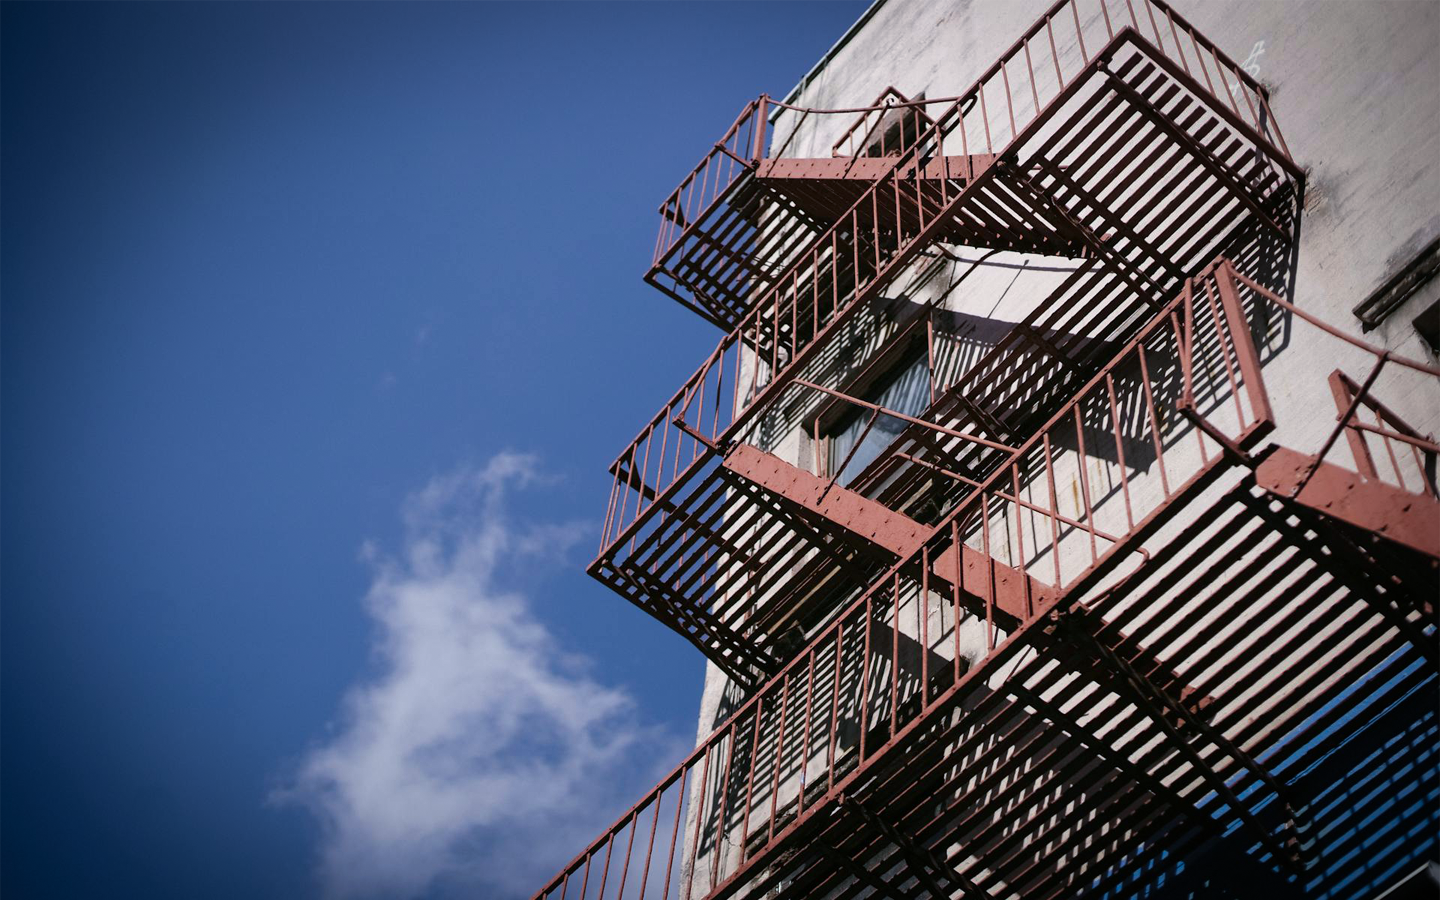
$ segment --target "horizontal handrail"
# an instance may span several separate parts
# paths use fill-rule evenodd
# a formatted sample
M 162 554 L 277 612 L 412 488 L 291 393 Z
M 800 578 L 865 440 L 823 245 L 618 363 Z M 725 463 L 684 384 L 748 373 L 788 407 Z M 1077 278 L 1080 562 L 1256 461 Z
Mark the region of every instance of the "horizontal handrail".
M 1011 133 L 1041 106 L 1041 95 L 1064 85 L 1094 57 L 1090 53 L 1128 28 L 1149 44 L 1237 118 L 1278 147 L 1276 154 L 1289 163 L 1289 152 L 1270 111 L 1267 90 L 1161 0 L 1059 0 L 976 82 L 979 87 L 959 96 L 911 102 L 890 87 L 874 105 L 849 109 L 811 109 L 762 97 L 750 104 L 660 207 L 662 219 L 647 281 L 724 328 L 749 306 L 744 298 L 746 272 L 760 288 L 775 283 L 767 275 L 792 261 L 797 221 L 785 226 L 757 221 L 753 201 L 748 201 L 747 225 L 718 219 L 711 223 L 719 232 L 710 235 L 701 226 L 714 211 L 735 199 L 745 177 L 766 154 L 767 109 L 775 106 L 810 114 L 862 113 L 835 145 L 853 142 L 856 131 L 865 131 L 860 148 L 846 147 L 850 155 L 863 154 L 870 132 L 887 120 L 887 111 L 908 109 L 918 122 L 913 139 L 904 138 L 895 152 L 883 147 L 881 156 L 894 156 L 921 141 L 930 108 L 946 109 L 948 104 L 980 104 L 984 138 L 990 144 L 992 128 Z M 756 240 L 768 227 L 772 239 L 783 230 L 787 239 Z
M 768 97 L 764 94 L 747 104 L 724 134 L 658 207 L 662 222 L 651 264 L 656 264 L 692 230 L 693 224 L 703 218 L 706 211 L 723 197 L 727 192 L 764 154 L 767 123 Z
M 916 551 L 892 567 L 810 639 L 806 647 L 719 726 L 688 758 L 535 896 L 548 899 L 610 879 L 625 896 L 705 897 L 762 863 L 765 851 L 843 793 L 877 757 L 974 678 L 989 678 L 996 664 L 1014 656 L 1018 639 L 1068 597 L 1097 582 L 1138 546 L 1166 514 L 1233 460 L 1227 447 L 1249 447 L 1272 427 L 1249 324 L 1236 292 L 1211 290 L 1211 282 L 1235 277 L 1229 262 L 1220 261 L 1190 283 L 1033 436 L 934 528 Z M 961 632 L 967 627 L 984 635 L 984 661 L 970 669 L 963 661 Z M 1175 412 L 1186 412 L 1206 427 L 1175 432 Z M 902 668 L 900 648 L 919 641 L 918 663 Z M 1067 513 L 1058 482 L 1074 484 L 1075 510 Z M 1103 485 L 1091 475 L 1101 465 L 1115 476 Z M 669 845 L 655 844 L 668 828 Z
M 931 122 L 924 113 L 925 101 L 913 102 L 892 86 L 887 86 L 876 99 L 840 136 L 831 146 L 832 157 L 857 157 L 863 155 L 873 146 L 878 156 L 897 156 L 903 154 L 926 129 L 920 123 Z M 886 123 L 891 112 L 913 117 L 915 124 L 911 133 L 907 136 L 904 119 L 895 123 Z M 889 127 L 899 125 L 899 133 L 893 143 L 888 139 Z M 872 137 L 879 131 L 878 139 Z
M 922 248 L 934 239 L 946 216 L 976 182 L 955 180 L 974 173 L 953 173 L 927 184 L 919 161 L 949 154 L 995 156 L 1030 135 L 1076 89 L 1080 75 L 1092 71 L 1127 39 L 1168 63 L 1176 76 L 1190 80 L 1189 88 L 1215 97 L 1219 114 L 1250 127 L 1257 141 L 1276 129 L 1262 98 L 1242 108 L 1233 93 L 1225 92 L 1228 109 L 1212 89 L 1216 80 L 1259 89 L 1246 73 L 1212 53 L 1208 65 L 1201 50 L 1213 46 L 1159 0 L 1127 0 L 1122 10 L 1116 0 L 1093 0 L 1090 31 L 1103 42 L 1087 46 L 1079 9 L 1084 0 L 1061 0 L 1034 24 L 966 93 L 960 96 L 828 230 L 816 236 L 769 284 L 739 323 L 618 457 L 600 550 L 629 539 L 652 509 L 714 454 L 692 434 L 710 434 L 716 447 L 740 438 L 745 425 L 786 385 L 822 344 Z M 687 421 L 689 434 L 673 424 L 677 416 Z M 1111 6 L 1128 17 L 1112 21 Z M 1297 178 L 1300 171 L 1275 150 Z M 689 398 L 689 409 L 676 406 L 680 397 Z M 1182 35 L 1189 39 L 1190 54 L 1184 53 Z
M 1331 325 L 1238 272 L 1234 278 L 1266 303 L 1279 307 L 1329 336 L 1364 352 L 1375 360 L 1367 376 L 1359 383 L 1337 368 L 1329 376 L 1328 383 L 1337 408 L 1336 422 L 1292 490 L 1298 495 L 1323 464 L 1342 434 L 1346 435 L 1352 462 L 1359 474 L 1368 481 L 1386 483 L 1410 492 L 1440 498 L 1440 488 L 1433 473 L 1440 448 L 1432 435 L 1422 435 L 1374 394 L 1374 386 L 1387 363 L 1432 379 L 1414 388 L 1434 392 L 1440 379 L 1440 368 L 1393 353 Z M 1370 444 L 1377 439 L 1389 466 L 1383 473 L 1377 465 Z M 1362 414 L 1368 411 L 1374 422 L 1363 421 Z

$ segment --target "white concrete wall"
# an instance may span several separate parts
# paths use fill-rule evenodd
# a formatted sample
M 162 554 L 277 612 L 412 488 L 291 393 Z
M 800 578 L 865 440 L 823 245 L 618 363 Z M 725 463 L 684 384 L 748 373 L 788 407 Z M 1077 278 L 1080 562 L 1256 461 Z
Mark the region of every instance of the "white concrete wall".
M 1440 3 L 1177 0 L 1177 10 L 1271 90 L 1271 105 L 1294 158 L 1308 173 L 1294 300 L 1303 308 L 1361 337 L 1352 309 L 1440 233 Z M 1050 5 L 1042 0 L 888 0 L 791 101 L 811 107 L 846 107 L 866 104 L 889 84 L 911 97 L 959 95 Z M 1270 347 L 1264 372 L 1279 426 L 1272 440 L 1306 452 L 1317 450 L 1336 420 L 1325 377 L 1338 366 L 1359 382 L 1373 359 L 1299 322 L 1291 322 L 1285 342 Z M 1010 291 L 1015 270 L 991 267 L 975 272 L 964 292 L 944 301 L 948 310 L 1018 322 L 1047 290 L 1043 278 L 1028 282 L 1025 291 Z M 1393 369 L 1375 390 L 1421 432 L 1440 433 L 1440 395 L 1432 383 Z M 831 144 L 853 117 L 801 117 L 788 112 L 777 119 L 774 143 L 792 157 L 829 156 Z M 1367 340 L 1419 360 L 1435 362 L 1409 321 L 1440 294 L 1439 278 L 1394 312 Z M 852 339 L 825 364 L 830 382 L 841 371 L 856 369 L 893 334 L 897 324 L 880 312 L 857 318 Z M 731 706 L 721 703 L 726 678 L 711 665 L 708 671 L 697 736 L 703 740 Z M 810 441 L 793 432 L 769 437 L 770 449 L 795 464 L 810 468 Z M 945 289 L 945 277 L 915 292 L 911 299 L 922 303 Z M 997 261 L 1061 264 L 1044 258 L 1002 253 Z M 1135 493 L 1155 492 L 1153 472 L 1130 483 Z M 1089 477 L 1114 482 L 1113 467 L 1098 465 Z M 1343 439 L 1329 459 L 1350 465 Z M 1074 553 L 1089 552 L 1074 540 Z

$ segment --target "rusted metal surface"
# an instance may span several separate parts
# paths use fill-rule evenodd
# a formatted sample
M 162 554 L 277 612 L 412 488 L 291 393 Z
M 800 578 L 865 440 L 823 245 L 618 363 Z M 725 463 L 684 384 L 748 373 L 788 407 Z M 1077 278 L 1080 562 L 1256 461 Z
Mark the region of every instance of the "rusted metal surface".
M 1381 482 L 1369 480 L 1337 465 L 1319 461 L 1317 457 L 1281 447 L 1276 449 L 1256 469 L 1256 482 L 1268 491 L 1291 498 L 1322 513 L 1416 550 L 1431 558 L 1440 559 L 1440 505 L 1433 496 L 1413 493 Z
M 834 813 L 857 790 L 897 829 L 983 888 L 1026 886 L 1026 896 L 1071 896 L 1075 869 L 1053 866 L 1034 848 L 1059 839 L 1083 872 L 1217 837 L 1232 819 L 1267 848 L 1259 858 L 1284 867 L 1294 863 L 1294 819 L 1279 781 L 1260 760 L 1278 746 L 1302 746 L 1363 697 L 1336 701 L 1336 687 L 1428 653 L 1429 630 L 1397 631 L 1367 581 L 1380 573 L 1354 570 L 1333 541 L 1303 522 L 1309 510 L 1256 487 L 1250 450 L 1274 424 L 1249 385 L 1261 383 L 1238 290 L 1208 290 L 1236 273 L 1223 263 L 1182 291 L 1003 467 L 992 474 L 907 557 L 888 569 L 708 739 L 659 789 L 566 870 L 574 874 L 602 854 L 678 783 L 719 768 L 739 792 L 703 775 L 689 802 L 708 832 L 690 851 L 689 881 L 696 897 L 775 889 L 787 897 L 863 880 L 800 849 L 822 840 L 872 872 L 895 835 L 875 834 L 858 844 Z M 1156 441 L 1159 453 L 1149 471 L 1133 470 L 1097 505 L 1085 496 L 1074 520 L 1043 500 L 1056 473 L 1073 461 L 1084 472 L 1096 446 L 1060 438 L 1095 412 L 1094 434 L 1115 433 L 1113 448 Z M 1198 413 L 1245 455 L 1238 459 L 1198 427 L 1163 437 L 1155 428 L 1157 386 L 1188 383 Z M 995 578 L 999 564 L 1048 587 L 1017 622 L 1004 623 Z M 1049 816 L 1042 798 L 1061 786 L 1097 806 L 1084 815 Z M 984 621 L 990 633 L 984 658 L 972 664 L 959 654 L 960 625 Z M 1193 520 L 1157 555 L 1136 552 L 1169 521 Z M 975 574 L 943 574 L 966 548 L 993 561 Z M 1212 698 L 1201 718 L 1180 699 L 1182 676 Z M 1113 396 L 1139 416 L 1116 423 L 1103 418 Z M 1434 673 L 1410 668 L 1402 681 L 1411 686 L 1433 682 Z M 1001 826 L 995 815 L 1017 803 L 1029 811 Z M 1077 634 L 1095 648 L 1091 664 L 1072 649 Z M 1233 485 L 1219 501 L 1201 499 L 1224 477 Z M 1128 844 L 1107 831 L 1122 825 L 1136 830 Z M 1015 482 L 1041 502 L 1021 505 Z M 1434 591 L 1434 568 L 1415 587 Z M 1114 534 L 1098 525 L 1112 517 L 1123 525 Z M 1017 535 L 1030 535 L 1041 544 L 1020 547 Z M 559 896 L 564 874 L 542 896 Z M 937 796 L 952 810 L 935 817 Z M 1223 637 L 1237 628 L 1238 648 Z
M 661 605 L 678 603 L 704 609 L 728 630 L 723 643 L 763 646 L 777 638 L 772 627 L 796 605 L 823 603 L 845 580 L 866 585 L 884 563 L 780 509 L 763 491 L 733 483 L 718 460 L 735 443 L 755 443 L 771 411 L 795 403 L 835 342 L 906 267 L 958 221 L 988 220 L 1016 232 L 1083 231 L 1093 252 L 1051 296 L 954 384 L 942 385 L 936 404 L 921 419 L 1006 445 L 1044 421 L 1110 353 L 1185 281 L 1223 247 L 1233 247 L 1259 227 L 1251 205 L 1262 204 L 1271 220 L 1293 224 L 1298 187 L 1288 161 L 1263 156 L 1264 135 L 1229 124 L 1229 112 L 1199 86 L 1185 87 L 1185 73 L 1129 29 L 1122 29 L 1077 71 L 999 154 L 1019 156 L 1016 166 L 992 166 L 973 181 L 933 199 L 898 176 L 916 156 L 913 149 L 852 208 L 846 218 L 804 252 L 611 467 L 616 477 L 593 574 L 665 620 Z M 936 467 L 976 481 L 1006 457 L 1003 451 L 960 446 L 946 435 L 908 433 L 859 478 L 860 493 L 922 519 L 921 507 L 947 511 L 965 493 L 949 478 L 937 487 Z M 956 102 L 928 140 L 937 147 L 984 134 L 977 105 Z M 728 556 L 708 535 L 729 534 L 755 566 L 717 564 Z M 633 586 L 637 578 L 668 583 L 669 600 L 652 602 Z M 742 680 L 752 680 L 716 640 L 707 655 Z M 995 410 L 1023 410 L 1002 436 L 993 432 Z M 1155 117 L 1172 117 L 1195 141 L 1176 142 Z M 993 132 L 971 152 L 995 151 L 1002 137 Z M 1115 90 L 1116 79 L 1133 83 L 1133 96 Z M 1234 178 L 1215 177 L 1216 166 L 1234 171 Z M 1238 184 L 1248 193 L 1247 203 L 1231 193 Z
M 1221 118 L 1260 137 L 1262 154 L 1289 161 L 1289 154 L 1272 116 L 1265 92 L 1252 77 L 1160 0 L 1128 0 L 1122 8 L 1112 0 L 1059 0 L 967 92 L 959 96 L 910 101 L 890 88 L 873 105 L 849 110 L 798 110 L 805 115 L 862 114 L 842 135 L 832 152 L 852 167 L 877 158 L 904 168 L 907 160 L 952 156 L 981 160 L 1000 154 L 1055 98 L 1069 91 L 1086 67 L 1114 51 L 1114 38 L 1127 34 L 1146 44 L 1175 76 L 1207 96 Z M 734 329 L 754 307 L 764 304 L 765 290 L 782 286 L 795 255 L 809 255 L 828 229 L 845 226 L 850 208 L 844 180 L 790 179 L 786 190 L 753 176 L 758 165 L 784 157 L 785 146 L 769 147 L 766 112 L 783 105 L 764 95 L 747 105 L 731 127 L 660 207 L 662 223 L 647 281 L 722 328 Z M 1047 236 L 1018 221 L 1003 199 L 991 199 L 972 220 L 966 241 L 979 246 L 1063 248 L 1073 235 Z M 944 207 L 964 179 L 978 177 L 974 167 L 966 165 L 928 186 L 939 197 L 924 199 L 925 178 L 899 176 L 881 166 L 879 180 L 892 179 L 895 192 L 915 191 L 924 226 L 924 206 Z M 857 201 L 853 207 L 863 218 L 865 206 Z
M 1151 1 L 1089 4 L 1058 2 L 963 96 L 915 102 L 889 88 L 871 107 L 799 113 L 857 115 L 828 160 L 789 160 L 765 142 L 765 97 L 753 103 L 670 200 L 651 275 L 691 267 L 678 296 L 732 331 L 611 466 L 615 481 L 593 574 L 687 638 L 743 688 L 694 752 L 545 886 L 536 898 L 1103 897 L 1133 889 L 1138 872 L 1165 879 L 1223 846 L 1246 893 L 1288 890 L 1286 879 L 1309 864 L 1307 775 L 1375 721 L 1440 700 L 1434 599 L 1440 586 L 1440 497 L 1435 484 L 1436 442 L 1399 417 L 1375 388 L 1386 365 L 1434 379 L 1440 371 L 1381 351 L 1309 314 L 1284 295 L 1304 184 L 1258 86 L 1167 6 Z M 837 378 L 826 362 L 897 277 L 952 246 L 1061 247 L 1081 262 L 1035 310 L 955 378 L 937 380 L 935 309 L 892 331 L 890 340 L 923 340 L 930 407 L 910 416 L 863 398 L 870 366 Z M 1265 376 L 1277 310 L 1376 356 L 1367 377 L 1330 376 L 1337 423 L 1318 447 L 1260 446 L 1277 425 Z M 834 407 L 859 407 L 867 431 L 883 415 L 904 429 L 859 475 L 840 483 L 848 462 L 808 472 L 762 449 L 778 434 L 814 431 Z
M 747 444 L 738 444 L 724 459 L 725 468 L 772 494 L 791 502 L 824 519 L 827 524 L 850 532 L 898 557 L 908 556 L 926 536 L 927 529 L 918 523 L 854 492 L 834 486 L 832 482 L 789 464 Z
M 925 112 L 926 103 L 922 100 L 911 100 L 892 86 L 887 86 L 832 145 L 832 156 L 855 160 L 879 157 L 893 157 L 901 155 L 914 147 L 919 139 L 934 123 Z

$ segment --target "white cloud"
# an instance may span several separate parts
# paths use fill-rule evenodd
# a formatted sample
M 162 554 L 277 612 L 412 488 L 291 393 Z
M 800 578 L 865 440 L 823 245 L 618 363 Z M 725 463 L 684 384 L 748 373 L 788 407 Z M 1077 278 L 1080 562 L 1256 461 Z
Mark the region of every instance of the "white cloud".
M 307 805 L 323 823 L 319 874 L 328 896 L 402 898 L 464 891 L 482 896 L 527 896 L 626 806 L 655 774 L 655 761 L 676 755 L 676 739 L 640 722 L 628 693 L 598 683 L 585 674 L 586 661 L 563 652 L 522 593 L 507 587 L 518 566 L 549 565 L 583 533 L 575 525 L 518 524 L 506 512 L 505 495 L 540 481 L 530 457 L 502 453 L 482 468 L 466 468 L 433 480 L 405 503 L 405 548 L 396 556 L 365 550 L 375 575 L 365 603 L 377 626 L 378 674 L 351 690 L 335 737 L 307 753 L 293 782 L 277 798 Z

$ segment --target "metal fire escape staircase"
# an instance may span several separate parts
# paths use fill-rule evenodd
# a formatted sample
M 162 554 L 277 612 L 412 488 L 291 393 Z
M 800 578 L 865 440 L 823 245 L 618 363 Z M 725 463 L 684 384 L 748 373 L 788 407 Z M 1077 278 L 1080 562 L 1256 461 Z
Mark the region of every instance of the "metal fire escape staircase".
M 733 710 L 687 759 L 549 883 L 536 897 L 1070 897 L 1116 887 L 1128 866 L 1157 865 L 1237 832 L 1256 844 L 1253 877 L 1272 880 L 1296 866 L 1302 828 L 1283 783 L 1260 759 L 1311 739 L 1375 696 L 1337 693 L 1337 685 L 1388 671 L 1381 694 L 1424 682 L 1409 663 L 1436 660 L 1433 597 L 1440 516 L 1432 475 L 1437 447 L 1372 395 L 1380 364 L 1363 382 L 1332 377 L 1340 425 L 1316 455 L 1259 444 L 1275 425 L 1261 372 L 1267 309 L 1307 318 L 1284 296 L 1303 184 L 1257 84 L 1164 3 L 1061 0 L 967 91 L 933 119 L 892 89 L 844 133 L 829 160 L 765 156 L 768 98 L 755 101 L 665 204 L 650 281 L 729 332 L 611 466 L 614 482 L 593 575 L 694 643 L 734 681 Z M 1072 256 L 1075 271 L 954 381 L 933 382 L 930 408 L 912 418 L 863 402 L 850 348 L 901 341 L 935 312 L 891 327 L 874 316 L 931 258 L 945 265 L 956 246 Z M 846 485 L 769 453 L 775 435 L 817 426 L 826 403 L 902 418 L 909 427 Z M 1404 444 L 1417 460 L 1422 489 L 1381 479 L 1367 448 L 1374 439 Z M 1326 459 L 1343 431 L 1356 471 Z M 1181 529 L 1178 512 L 1204 502 L 1214 510 Z M 1236 683 L 1243 674 L 1269 693 L 1259 701 Z
M 1286 781 L 1261 760 L 1287 759 L 1287 774 L 1302 771 L 1357 728 L 1355 711 L 1394 704 L 1434 680 L 1439 659 L 1434 615 L 1440 503 L 1433 472 L 1440 446 L 1389 412 L 1367 381 L 1339 408 L 1331 438 L 1313 455 L 1260 444 L 1275 427 L 1256 339 L 1269 307 L 1326 327 L 1222 259 L 1188 284 L 1003 466 L 917 541 L 913 527 L 882 506 L 843 494 L 832 500 L 823 483 L 746 449 L 731 458 L 792 503 L 823 507 L 857 534 L 889 542 L 902 559 L 845 608 L 677 768 L 536 896 L 729 897 L 1041 897 L 1102 896 L 1142 869 L 1237 836 L 1257 847 L 1238 879 L 1283 893 L 1285 873 L 1299 868 L 1304 825 Z M 1340 434 L 1381 442 L 1391 459 L 1411 453 L 1416 466 L 1393 481 L 1325 461 Z M 1423 549 L 1355 525 L 1356 509 L 1398 498 L 1431 537 Z M 1095 473 L 1117 462 L 1109 489 L 1083 475 L 1079 518 L 1062 513 L 1054 486 L 1060 472 Z M 982 660 L 961 656 L 961 629 L 982 622 L 987 638 Z M 1440 370 L 1376 351 L 1379 367 L 1389 362 L 1438 381 Z M 1304 459 L 1301 475 L 1272 478 L 1273 460 Z M 1149 444 L 1156 450 L 1148 464 L 1123 458 Z M 1206 694 L 1205 702 L 1186 702 L 1182 679 Z M 1315 473 L 1348 471 L 1344 485 Z M 1356 416 L 1362 406 L 1377 411 L 1375 423 Z M 1167 413 L 1192 427 L 1164 427 Z
M 890 176 L 913 189 L 920 198 L 916 206 L 896 209 L 900 220 L 883 224 L 913 231 L 918 223 L 903 220 L 925 204 L 933 204 L 973 183 L 997 159 L 992 153 L 936 155 L 915 152 L 932 133 L 935 123 L 925 115 L 923 101 L 914 102 L 890 87 L 837 141 L 829 158 L 765 157 L 769 115 L 778 105 L 765 95 L 748 104 L 727 132 L 659 208 L 662 224 L 646 281 L 727 331 L 739 325 L 755 296 L 778 283 L 793 255 L 858 209 L 858 227 L 876 227 L 872 210 L 857 202 L 881 179 Z M 942 239 L 954 244 L 1079 256 L 1087 252 L 1079 235 L 1065 223 L 1023 224 L 1001 210 L 949 220 Z M 853 288 L 852 282 L 825 285 L 836 292 Z
M 765 447 L 764 432 L 789 410 L 812 405 L 824 390 L 852 397 L 849 380 L 835 373 L 848 345 L 873 327 L 875 305 L 933 251 L 942 262 L 949 240 L 971 239 L 981 229 L 1006 230 L 1020 246 L 1034 248 L 1070 235 L 1086 252 L 1071 275 L 954 384 L 937 384 L 937 399 L 897 452 L 886 454 L 854 486 L 857 491 L 919 521 L 933 521 L 972 488 L 943 472 L 977 482 L 996 467 L 1186 280 L 1222 250 L 1262 269 L 1287 247 L 1298 210 L 1299 172 L 1267 134 L 1279 138 L 1259 92 L 1226 106 L 1134 27 L 1093 19 L 1103 39 L 1093 57 L 1070 48 L 1053 55 L 1054 74 L 1022 80 L 1015 68 L 1070 17 L 1065 4 L 1041 21 L 965 95 L 916 137 L 829 227 L 802 247 L 786 242 L 757 291 L 732 294 L 738 324 L 611 466 L 615 478 L 599 555 L 590 572 L 690 640 L 738 682 L 756 685 L 784 663 L 781 625 L 799 609 L 835 608 L 847 583 L 858 591 L 895 559 L 869 543 L 855 543 L 821 517 L 801 514 L 721 462 L 738 444 Z M 966 167 L 966 178 L 926 178 L 958 146 L 995 161 Z M 1211 50 L 1209 79 L 1247 77 Z M 709 215 L 727 215 L 735 194 L 722 193 Z M 1209 47 L 1186 26 L 1186 45 Z M 1236 115 L 1261 104 L 1253 121 Z M 661 247 L 680 247 L 662 232 Z

